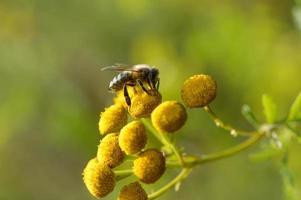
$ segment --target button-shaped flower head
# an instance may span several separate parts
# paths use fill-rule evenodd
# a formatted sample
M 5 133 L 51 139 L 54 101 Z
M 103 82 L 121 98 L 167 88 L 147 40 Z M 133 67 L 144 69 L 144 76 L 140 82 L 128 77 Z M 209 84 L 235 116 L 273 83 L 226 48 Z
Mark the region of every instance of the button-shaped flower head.
M 85 168 L 83 172 L 83 179 L 86 186 L 89 191 L 94 197 L 99 198 L 105 197 L 107 195 L 112 192 L 115 186 L 115 176 L 113 172 L 106 164 L 98 162 L 96 158 L 94 158 L 89 161 Z
M 116 104 L 120 104 L 125 108 L 127 109 L 128 107 L 127 103 L 126 103 L 124 95 L 124 91 L 122 90 L 120 90 L 116 92 L 116 96 L 114 97 L 113 102 Z M 132 88 L 130 87 L 128 87 L 128 91 L 130 95 L 132 92 Z
M 137 182 L 133 182 L 135 183 L 132 183 L 123 187 L 119 195 L 118 200 L 146 200 L 148 199 L 147 194 L 140 184 Z
M 148 93 L 144 92 L 139 92 L 132 96 L 132 103 L 130 107 L 129 108 L 129 112 L 132 117 L 136 118 L 149 117 L 152 111 L 162 102 L 162 98 L 161 94 L 157 91 L 149 90 Z
M 122 150 L 128 155 L 135 154 L 141 151 L 145 146 L 147 142 L 147 137 L 146 130 L 143 124 L 139 121 L 133 121 L 128 124 L 121 129 L 119 137 L 119 145 Z
M 212 77 L 208 75 L 201 74 L 199 75 L 195 75 L 187 79 L 184 83 L 181 91 L 181 95 L 183 100 L 187 106 L 191 108 L 198 107 L 202 107 L 206 106 L 215 99 L 217 91 L 217 85 L 215 81 Z
M 152 123 L 157 130 L 161 132 L 167 132 L 169 133 L 174 132 L 180 129 L 185 123 L 187 118 L 187 114 L 185 109 L 184 106 L 176 101 L 166 101 L 161 104 L 152 112 L 151 117 Z
M 99 147 L 98 145 L 97 159 L 100 160 L 98 161 L 106 164 L 110 167 L 113 168 L 117 166 L 122 163 L 124 156 L 124 154 L 121 149 L 119 145 L 119 139 L 118 134 L 113 133 L 105 136 L 101 141 Z
M 156 149 L 149 149 L 139 154 L 139 156 L 134 162 L 133 170 L 135 175 L 143 182 L 148 184 L 156 182 L 164 173 L 165 169 L 165 158 L 161 152 Z
M 101 113 L 100 117 L 99 126 L 99 130 L 101 134 L 106 134 L 115 132 L 119 132 L 122 127 L 127 123 L 127 112 L 125 108 L 120 104 L 115 104 L 107 108 L 106 108 L 104 112 Z

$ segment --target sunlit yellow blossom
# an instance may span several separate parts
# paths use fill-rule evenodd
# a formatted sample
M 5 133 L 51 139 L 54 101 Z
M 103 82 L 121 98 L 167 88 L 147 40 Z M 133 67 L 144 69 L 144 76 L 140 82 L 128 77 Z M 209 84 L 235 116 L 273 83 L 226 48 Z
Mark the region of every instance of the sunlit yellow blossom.
M 199 75 L 195 75 L 187 79 L 184 83 L 181 91 L 181 95 L 183 100 L 186 104 L 187 106 L 191 108 L 196 107 L 203 107 L 207 105 L 212 101 L 213 101 L 216 96 L 217 89 L 217 85 L 215 81 L 212 77 L 208 75 L 201 74 Z
M 147 92 L 136 93 L 131 99 L 132 103 L 129 109 L 129 112 L 132 117 L 136 118 L 149 117 L 152 111 L 162 102 L 162 98 L 161 94 L 157 91 L 153 91 L 149 90 L 149 94 L 145 93 Z
M 187 114 L 185 109 L 183 105 L 175 101 L 166 101 L 161 104 L 152 112 L 151 119 L 154 126 L 158 131 L 163 132 L 170 132 L 168 133 L 174 132 L 180 129 L 185 123 L 187 118 Z
M 99 128 L 101 134 L 113 133 L 114 132 L 119 132 L 122 127 L 127 123 L 127 113 L 125 108 L 120 104 L 114 104 L 108 108 L 100 115 Z
M 119 137 L 119 144 L 122 150 L 128 155 L 137 153 L 142 150 L 145 146 L 147 141 L 147 137 L 145 128 L 143 124 L 139 121 L 133 121 L 122 128 Z
M 110 167 L 113 168 L 117 166 L 122 163 L 124 156 L 124 154 L 119 146 L 119 139 L 118 134 L 116 134 L 112 133 L 105 136 L 101 141 L 99 146 L 98 147 L 97 157 L 100 163 L 101 162 L 106 164 Z
M 126 110 L 128 107 L 128 105 L 126 103 L 123 90 L 118 91 L 116 92 L 116 96 L 113 100 L 114 103 L 117 104 L 121 104 Z M 130 91 L 130 86 L 128 89 L 129 93 Z
M 94 158 L 89 161 L 85 168 L 83 172 L 83 179 L 86 186 L 89 191 L 94 197 L 101 198 L 112 192 L 115 186 L 115 176 L 113 172 L 108 166 L 103 163 L 98 162 L 96 158 Z
M 122 188 L 118 198 L 118 200 L 147 200 L 147 194 L 140 184 L 137 182 L 135 182 L 125 186 Z
M 134 162 L 133 170 L 135 175 L 143 182 L 146 183 L 153 183 L 157 181 L 163 174 L 165 170 L 165 158 L 161 152 L 155 149 L 149 149 L 139 154 L 139 156 Z

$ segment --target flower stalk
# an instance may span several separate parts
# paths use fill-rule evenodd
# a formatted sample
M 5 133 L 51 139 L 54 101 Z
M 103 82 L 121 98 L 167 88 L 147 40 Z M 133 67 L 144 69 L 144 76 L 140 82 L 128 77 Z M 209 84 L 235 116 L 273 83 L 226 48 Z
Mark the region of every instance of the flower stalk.
M 214 122 L 216 126 L 221 128 L 227 131 L 229 131 L 232 136 L 236 137 L 237 135 L 244 136 L 250 136 L 254 134 L 254 132 L 246 131 L 235 128 L 221 120 L 211 108 L 209 105 L 207 106 L 205 106 L 204 109 L 210 116 Z

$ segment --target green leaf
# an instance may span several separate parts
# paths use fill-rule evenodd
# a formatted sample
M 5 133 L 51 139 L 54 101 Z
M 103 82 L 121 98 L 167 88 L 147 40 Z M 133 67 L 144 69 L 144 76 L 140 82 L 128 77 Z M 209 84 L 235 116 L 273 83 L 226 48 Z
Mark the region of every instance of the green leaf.
M 270 146 L 268 147 L 267 147 L 258 152 L 254 153 L 250 155 L 249 154 L 249 159 L 254 162 L 261 162 L 270 160 L 277 157 L 281 157 L 283 153 L 282 149 L 278 149 L 274 147 Z
M 269 95 L 264 94 L 262 97 L 262 102 L 264 110 L 264 113 L 266 117 L 267 122 L 270 123 L 274 123 L 276 119 L 277 115 L 277 107 L 275 103 Z
M 301 110 L 301 92 L 300 92 L 293 103 L 290 109 L 289 115 L 288 116 L 288 120 L 291 121 L 296 120 L 298 118 L 298 114 L 300 114 Z
M 286 152 L 280 166 L 280 172 L 282 179 L 283 184 L 283 188 L 284 196 L 283 196 L 285 200 L 296 200 L 300 199 L 299 194 L 298 196 L 296 186 L 295 184 L 294 175 L 292 171 L 289 167 L 288 160 L 288 152 Z
M 242 106 L 241 110 L 242 114 L 245 118 L 253 127 L 258 128 L 258 122 L 253 113 L 249 105 L 246 104 Z

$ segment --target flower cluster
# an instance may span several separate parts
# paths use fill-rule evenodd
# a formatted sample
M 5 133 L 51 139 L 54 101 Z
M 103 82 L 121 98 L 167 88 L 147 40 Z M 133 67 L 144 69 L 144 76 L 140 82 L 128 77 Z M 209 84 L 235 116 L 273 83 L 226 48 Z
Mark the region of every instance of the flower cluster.
M 269 96 L 263 95 L 263 104 L 266 121 L 262 123 L 255 118 L 249 106 L 244 105 L 242 113 L 246 119 L 253 127 L 252 131 L 238 129 L 226 123 L 217 116 L 209 104 L 215 99 L 217 91 L 217 85 L 214 79 L 208 75 L 200 74 L 190 77 L 184 81 L 181 91 L 181 96 L 183 103 L 171 100 L 162 102 L 161 94 L 156 89 L 144 88 L 139 85 L 128 87 L 129 97 L 131 101 L 131 107 L 126 104 L 123 91 L 118 91 L 114 100 L 114 104 L 107 108 L 100 114 L 99 130 L 102 137 L 95 157 L 88 162 L 83 172 L 83 180 L 89 192 L 97 198 L 103 198 L 113 191 L 118 181 L 134 175 L 137 179 L 123 186 L 119 193 L 118 200 L 154 200 L 173 187 L 178 188 L 182 181 L 187 178 L 195 166 L 232 156 L 246 149 L 255 144 L 263 138 L 267 138 L 268 146 L 263 151 L 276 152 L 272 155 L 282 155 L 281 166 L 288 168 L 287 158 L 288 152 L 288 146 L 293 138 L 297 138 L 300 125 L 301 101 L 301 92 L 293 103 L 285 120 L 277 121 L 276 105 Z M 216 126 L 223 129 L 234 137 L 241 136 L 248 138 L 240 143 L 223 150 L 197 156 L 186 153 L 177 146 L 173 137 L 175 132 L 179 131 L 184 126 L 188 116 L 186 109 L 201 108 L 209 114 Z M 157 182 L 169 168 L 181 168 L 179 174 L 159 189 L 148 194 L 143 188 L 143 184 L 152 184 Z M 148 142 L 148 134 L 155 136 L 161 144 L 161 148 L 152 147 Z M 127 165 L 122 166 L 122 170 L 115 169 L 127 160 Z M 287 184 L 287 177 L 283 176 L 284 184 Z M 262 158 L 263 153 L 259 151 L 259 157 Z M 128 166 L 131 169 L 123 169 Z M 291 189 L 293 185 L 288 185 Z
M 100 114 L 99 129 L 100 133 L 103 137 L 98 147 L 96 158 L 91 159 L 86 166 L 83 172 L 83 179 L 87 188 L 92 195 L 98 198 L 103 198 L 113 191 L 116 183 L 119 179 L 120 174 L 113 169 L 123 163 L 126 158 L 135 158 L 132 161 L 132 167 L 129 171 L 137 177 L 137 181 L 124 186 L 121 190 L 118 199 L 121 200 L 145 200 L 149 198 L 141 184 L 150 184 L 154 183 L 161 178 L 166 169 L 167 154 L 156 148 L 146 148 L 147 142 L 147 129 L 142 118 L 149 118 L 156 132 L 156 135 L 162 144 L 182 160 L 182 155 L 176 149 L 169 140 L 170 134 L 175 132 L 182 128 L 187 119 L 187 114 L 185 106 L 181 103 L 177 101 L 166 101 L 162 102 L 161 94 L 156 90 L 149 90 L 147 93 L 138 86 L 129 88 L 129 92 L 132 104 L 127 106 L 122 92 L 117 92 L 113 105 L 107 108 Z M 189 107 L 202 107 L 208 105 L 214 98 L 216 94 L 216 83 L 209 75 L 196 75 L 185 81 L 181 92 L 184 103 Z

